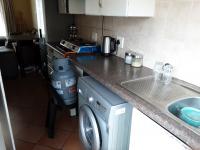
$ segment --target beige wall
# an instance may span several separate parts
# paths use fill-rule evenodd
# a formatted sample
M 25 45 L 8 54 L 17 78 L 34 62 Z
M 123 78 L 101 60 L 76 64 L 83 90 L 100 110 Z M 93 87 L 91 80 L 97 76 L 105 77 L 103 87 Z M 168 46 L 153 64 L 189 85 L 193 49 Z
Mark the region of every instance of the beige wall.
M 14 10 L 15 16 L 18 32 L 24 32 L 28 30 L 31 30 L 33 27 L 33 22 L 31 8 L 31 0 L 13 0 Z
M 32 19 L 33 23 L 33 26 L 36 30 L 38 28 L 37 23 L 37 17 L 36 4 L 36 0 L 31 0 L 31 5 L 32 17 L 33 21 Z
M 136 18 L 114 17 L 105 17 L 104 24 L 104 35 L 121 36 L 125 37 L 124 49 L 120 49 L 118 55 L 124 57 L 125 51 L 130 49 L 137 52 L 144 54 L 144 65 L 153 68 L 155 62 L 158 61 L 168 62 L 172 64 L 175 68 L 174 75 L 175 76 L 181 79 L 200 86 L 200 28 L 200 0 L 156 0 L 156 12 L 155 17 L 151 18 Z M 91 39 L 92 32 L 98 32 L 98 40 L 100 41 L 102 18 L 102 17 L 89 16 L 77 15 L 76 18 L 76 22 L 79 28 L 79 32 L 82 38 Z

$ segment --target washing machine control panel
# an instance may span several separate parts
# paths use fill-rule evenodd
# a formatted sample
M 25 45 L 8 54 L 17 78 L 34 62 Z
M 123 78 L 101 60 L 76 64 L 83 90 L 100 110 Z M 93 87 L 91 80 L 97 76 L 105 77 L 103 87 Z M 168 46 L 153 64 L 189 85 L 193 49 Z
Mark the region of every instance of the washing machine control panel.
M 98 101 L 96 101 L 96 106 L 100 111 L 105 112 L 106 112 L 106 108 Z
M 89 98 L 88 96 L 88 101 L 90 104 L 91 105 L 96 109 L 101 112 L 104 113 L 105 113 L 107 109 L 106 108 L 106 107 L 102 105 L 100 101 L 94 99 L 94 97 L 90 96 Z

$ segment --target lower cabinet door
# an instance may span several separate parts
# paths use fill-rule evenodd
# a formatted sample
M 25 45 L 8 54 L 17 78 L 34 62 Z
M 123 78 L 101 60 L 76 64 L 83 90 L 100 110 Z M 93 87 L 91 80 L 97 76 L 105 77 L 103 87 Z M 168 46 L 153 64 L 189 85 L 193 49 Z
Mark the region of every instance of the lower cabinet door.
M 132 125 L 131 130 L 130 145 L 129 150 L 192 150 L 188 146 L 174 136 L 166 130 L 149 118 L 138 110 L 134 108 L 133 110 L 132 117 Z

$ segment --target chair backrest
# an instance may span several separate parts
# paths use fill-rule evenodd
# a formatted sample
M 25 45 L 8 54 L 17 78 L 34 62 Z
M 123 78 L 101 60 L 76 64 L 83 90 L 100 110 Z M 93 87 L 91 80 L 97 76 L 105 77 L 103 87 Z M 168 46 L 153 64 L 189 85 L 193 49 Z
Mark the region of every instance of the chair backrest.
M 0 39 L 0 46 L 5 46 L 5 43 L 6 39 Z

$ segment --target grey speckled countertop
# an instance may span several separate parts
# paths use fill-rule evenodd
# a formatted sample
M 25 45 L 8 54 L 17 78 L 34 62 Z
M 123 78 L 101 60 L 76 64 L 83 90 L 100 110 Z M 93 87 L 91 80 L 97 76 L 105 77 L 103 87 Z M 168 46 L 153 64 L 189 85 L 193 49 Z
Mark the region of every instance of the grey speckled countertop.
M 200 135 L 192 130 L 193 129 L 184 123 L 178 121 L 162 107 L 161 107 L 152 101 L 148 101 L 127 90 L 120 85 L 122 82 L 130 80 L 135 80 L 135 79 L 153 75 L 153 71 L 146 67 L 138 68 L 134 68 L 129 65 L 125 64 L 123 59 L 115 56 L 106 57 L 99 55 L 95 55 L 93 56 L 74 56 L 70 58 L 73 63 L 82 69 L 91 76 L 115 93 L 130 103 L 139 110 L 163 127 L 181 140 L 193 149 L 200 149 Z M 181 84 L 193 87 L 193 85 L 180 81 Z

